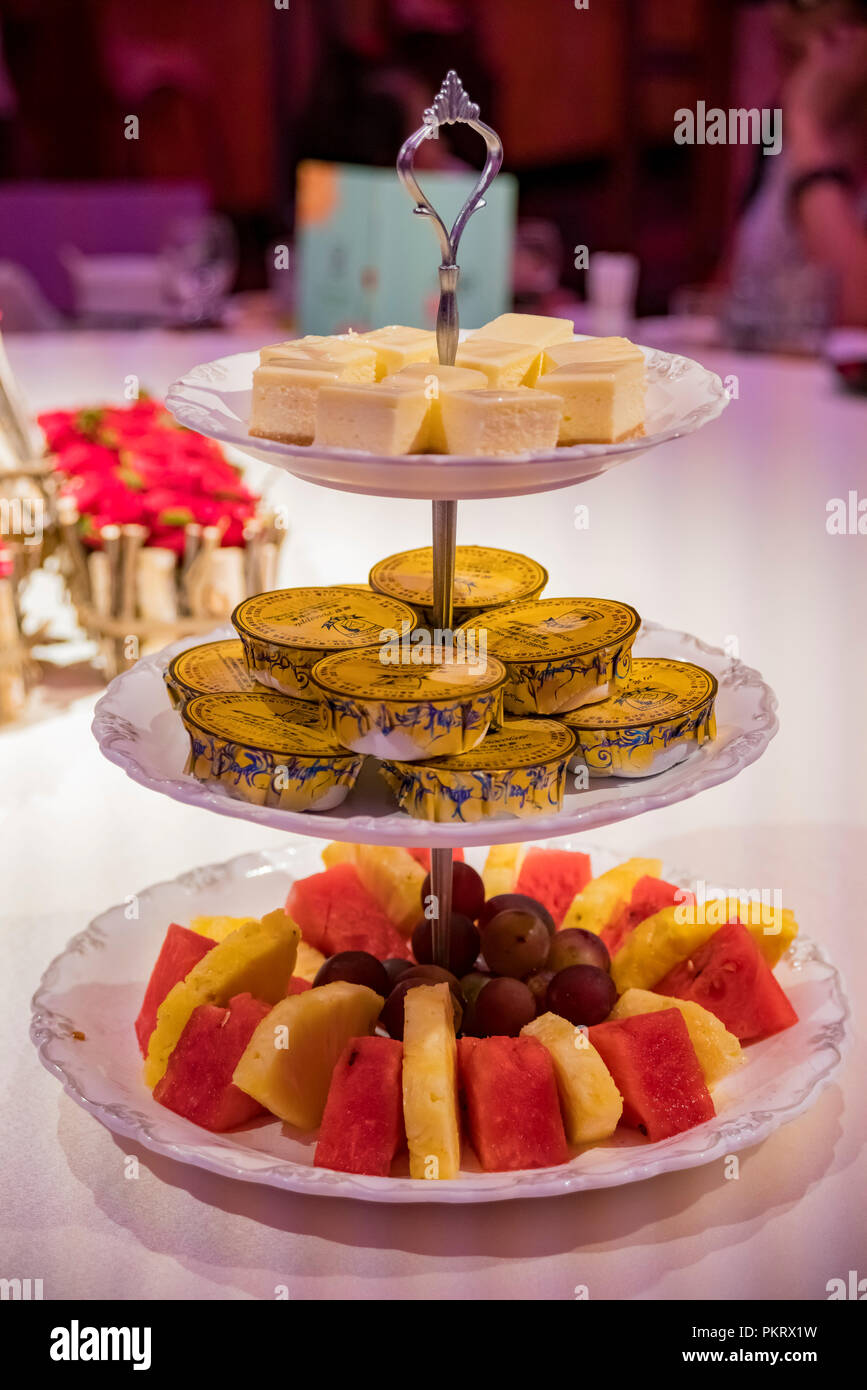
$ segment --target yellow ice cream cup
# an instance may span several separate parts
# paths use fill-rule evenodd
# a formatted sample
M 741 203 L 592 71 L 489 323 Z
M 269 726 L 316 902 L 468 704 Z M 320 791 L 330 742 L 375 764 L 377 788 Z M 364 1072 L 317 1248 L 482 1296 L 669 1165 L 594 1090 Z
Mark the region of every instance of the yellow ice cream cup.
M 478 745 L 502 713 L 502 693 L 507 677 L 505 666 L 494 657 L 475 659 L 474 654 L 461 648 L 411 647 L 408 634 L 381 648 L 329 655 L 314 666 L 312 679 L 327 710 L 329 730 L 338 743 L 357 752 L 406 761 L 464 753 Z M 426 636 L 421 629 L 413 636 Z
M 164 679 L 170 699 L 175 707 L 198 694 L 228 694 L 257 690 L 257 683 L 248 673 L 243 644 L 239 639 L 224 639 L 191 647 L 174 657 L 164 672 Z
M 522 554 L 484 546 L 458 545 L 456 549 L 454 587 L 454 624 L 461 624 L 482 612 L 507 604 L 526 601 L 539 596 L 548 581 L 547 570 L 536 561 Z M 371 569 L 368 581 L 374 590 L 411 605 L 429 625 L 434 621 L 433 594 L 432 547 L 421 547 L 384 558 Z
M 613 600 L 590 598 L 544 598 L 483 613 L 462 627 L 477 629 L 476 641 L 486 640 L 487 650 L 506 664 L 510 676 L 504 695 L 504 710 L 511 715 L 559 715 L 607 697 L 610 691 L 628 677 L 631 666 L 631 649 L 640 625 L 640 616 L 630 605 Z
M 575 732 L 558 721 L 546 719 L 510 719 L 488 734 L 481 746 L 467 754 L 416 763 L 384 760 L 379 771 L 393 790 L 402 809 L 415 818 L 438 822 L 472 823 L 505 815 L 526 818 L 540 814 L 558 812 L 562 807 L 567 771 L 577 743 Z
M 563 716 L 564 722 L 578 735 L 580 756 L 592 777 L 643 777 L 658 774 L 684 760 L 693 750 L 716 737 L 714 707 L 718 686 L 715 676 L 691 663 L 663 658 L 634 658 L 630 676 L 607 699 Z
M 337 745 L 322 726 L 322 707 L 265 690 L 235 695 L 195 696 L 181 708 L 181 717 L 190 739 L 190 752 L 185 770 L 201 782 L 222 787 L 232 796 L 258 805 L 294 811 L 328 810 L 340 804 L 352 789 L 364 760 Z
M 318 699 L 318 692 L 309 685 L 312 667 L 327 653 L 360 649 L 381 643 L 384 634 L 408 624 L 411 631 L 418 619 L 409 606 L 360 585 L 280 589 L 256 595 L 241 602 L 232 613 L 232 622 L 243 642 L 249 674 L 259 683 L 291 696 Z

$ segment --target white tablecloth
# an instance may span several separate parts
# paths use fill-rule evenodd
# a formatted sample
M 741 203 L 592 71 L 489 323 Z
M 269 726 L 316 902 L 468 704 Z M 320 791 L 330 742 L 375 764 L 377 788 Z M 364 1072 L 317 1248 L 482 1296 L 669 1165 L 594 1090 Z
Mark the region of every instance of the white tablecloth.
M 46 1298 L 271 1298 L 280 1283 L 296 1298 L 573 1298 L 576 1284 L 588 1285 L 591 1298 L 824 1298 L 828 1279 L 867 1269 L 864 1223 L 867 1046 L 860 1035 L 838 1080 L 807 1114 L 743 1156 L 737 1182 L 715 1165 L 599 1193 L 481 1207 L 383 1207 L 288 1195 L 210 1175 L 140 1150 L 140 1179 L 125 1179 L 123 1154 L 134 1151 L 72 1103 L 39 1064 L 28 1038 L 29 999 L 46 964 L 92 916 L 136 890 L 186 869 L 272 843 L 275 835 L 146 793 L 100 757 L 89 733 L 90 700 L 51 720 L 0 734 L 4 1005 L 0 1013 L 3 1113 L 0 1143 L 0 1276 L 43 1278 Z M 822 364 L 712 355 L 708 365 L 739 377 L 739 396 L 715 425 L 572 491 L 461 506 L 459 539 L 522 549 L 543 559 L 552 573 L 549 591 L 622 597 L 647 616 L 719 644 L 733 638 L 744 661 L 760 668 L 780 696 L 781 731 L 763 758 L 735 780 L 684 804 L 598 832 L 596 840 L 631 854 L 656 853 L 713 881 L 780 886 L 806 931 L 825 943 L 847 978 L 857 1020 L 867 1008 L 867 950 L 862 908 L 867 895 L 867 745 L 864 732 L 867 679 L 867 536 L 827 534 L 826 503 L 867 487 L 864 472 L 865 402 L 840 394 Z M 121 397 L 130 373 L 157 393 L 192 363 L 255 345 L 219 337 L 145 334 L 11 337 L 8 351 L 34 410 Z M 293 508 L 284 579 L 292 583 L 357 581 L 380 555 L 429 539 L 426 504 L 347 497 L 270 471 L 268 490 Z M 590 529 L 574 529 L 577 502 L 590 506 Z

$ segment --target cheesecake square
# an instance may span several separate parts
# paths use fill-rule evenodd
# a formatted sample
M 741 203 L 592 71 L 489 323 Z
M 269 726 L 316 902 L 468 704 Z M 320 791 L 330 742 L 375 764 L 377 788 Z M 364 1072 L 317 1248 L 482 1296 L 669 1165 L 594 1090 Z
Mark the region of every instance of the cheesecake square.
M 643 359 L 640 365 L 633 363 L 606 366 L 569 363 L 541 375 L 536 389 L 558 397 L 563 405 L 557 443 L 564 446 L 585 443 L 616 443 L 643 436 L 645 431 L 645 379 Z
M 301 359 L 274 358 L 254 370 L 249 432 L 250 436 L 270 439 L 289 444 L 310 444 L 314 436 L 318 395 L 321 389 L 342 379 L 344 365 L 334 360 L 309 361 Z
M 376 381 L 380 380 L 386 375 L 395 373 L 405 366 L 420 362 L 437 362 L 436 336 L 434 332 L 400 325 L 391 325 L 358 336 L 358 340 L 373 349 L 376 359 Z
M 481 327 L 474 336 L 526 343 L 531 343 L 540 348 L 571 340 L 573 336 L 574 326 L 571 320 L 557 317 L 516 313 L 507 313 L 497 317 Z
M 416 363 L 403 368 L 398 372 L 383 379 L 382 385 L 402 388 L 407 382 L 423 386 L 429 405 L 425 451 L 446 453 L 447 449 L 442 420 L 442 399 L 445 394 L 457 390 L 483 389 L 487 387 L 487 379 L 482 372 L 463 367 L 443 365 L 436 363 Z
M 260 362 L 264 365 L 272 361 L 305 363 L 310 365 L 327 364 L 341 364 L 343 379 L 352 382 L 375 381 L 377 356 L 372 348 L 361 343 L 359 335 L 319 337 L 311 334 L 309 337 L 269 346 L 260 350 Z
M 367 451 L 383 455 L 399 455 L 424 451 L 427 446 L 427 423 L 430 403 L 423 383 L 410 380 L 403 383 L 380 383 L 361 385 L 334 383 L 324 387 L 319 393 L 316 412 L 315 445 Z
M 557 444 L 562 406 L 561 398 L 535 388 L 520 386 L 504 389 L 454 390 L 441 397 L 442 424 L 448 453 L 460 455 L 501 455 L 551 449 Z
M 644 358 L 640 349 L 628 339 L 621 337 L 594 337 L 546 346 L 542 354 L 542 374 L 549 372 L 566 365 L 584 366 L 591 370 L 601 367 L 614 367 L 630 364 L 643 366 Z
M 538 376 L 541 362 L 541 349 L 531 343 L 473 336 L 458 345 L 455 365 L 483 372 L 490 389 L 508 389 L 524 385 L 532 385 Z

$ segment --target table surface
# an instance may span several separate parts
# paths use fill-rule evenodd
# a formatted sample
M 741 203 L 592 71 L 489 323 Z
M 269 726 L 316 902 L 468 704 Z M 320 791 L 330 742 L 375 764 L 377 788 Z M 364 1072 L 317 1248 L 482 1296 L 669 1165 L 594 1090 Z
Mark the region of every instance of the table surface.
M 68 1099 L 39 1063 L 28 1038 L 29 1000 L 46 965 L 93 916 L 137 890 L 195 866 L 275 843 L 275 834 L 174 803 L 137 787 L 100 756 L 89 732 L 91 698 L 41 723 L 0 732 L 6 1006 L 0 1013 L 4 1105 L 0 1167 L 2 1276 L 43 1278 L 46 1298 L 271 1298 L 282 1284 L 294 1299 L 571 1298 L 582 1284 L 591 1298 L 822 1299 L 829 1279 L 867 1270 L 863 1206 L 867 1120 L 859 1076 L 867 1066 L 864 1033 L 856 1034 L 844 1068 L 811 1111 L 741 1156 L 739 1180 L 727 1180 L 722 1164 L 669 1175 L 624 1189 L 474 1208 L 381 1207 L 288 1194 L 228 1180 L 158 1157 L 114 1137 Z M 780 696 L 781 731 L 764 757 L 732 782 L 685 803 L 597 832 L 596 841 L 629 854 L 655 854 L 718 882 L 780 887 L 806 932 L 824 943 L 845 975 L 857 1025 L 867 1004 L 867 951 L 861 904 L 867 895 L 867 748 L 863 733 L 863 694 L 867 680 L 867 536 L 828 534 L 828 501 L 865 495 L 865 401 L 843 395 L 821 363 L 711 353 L 707 365 L 736 380 L 737 395 L 721 420 L 689 439 L 663 447 L 579 488 L 526 498 L 461 504 L 458 539 L 525 550 L 542 558 L 551 572 L 549 591 L 625 598 L 647 617 L 731 648 L 762 672 Z M 126 377 L 158 393 L 193 363 L 257 345 L 241 337 L 157 333 L 12 336 L 6 346 L 34 410 L 122 398 Z M 345 497 L 253 464 L 250 477 L 292 510 L 282 580 L 294 584 L 357 581 L 382 554 L 429 541 L 429 508 L 423 503 Z M 138 1180 L 124 1177 L 128 1152 L 141 1160 Z M 590 508 L 587 529 L 576 529 L 577 505 Z

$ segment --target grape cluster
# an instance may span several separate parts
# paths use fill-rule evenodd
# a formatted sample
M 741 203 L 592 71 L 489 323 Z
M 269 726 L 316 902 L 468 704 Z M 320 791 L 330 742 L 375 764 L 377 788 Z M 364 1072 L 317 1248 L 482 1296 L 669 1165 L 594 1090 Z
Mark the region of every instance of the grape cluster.
M 450 986 L 456 1030 L 472 1036 L 517 1036 L 523 1027 L 540 1014 L 553 1011 L 575 1025 L 592 1026 L 606 1019 L 618 998 L 610 972 L 610 954 L 599 936 L 580 928 L 558 929 L 551 915 L 541 902 L 520 893 L 503 893 L 486 900 L 483 879 L 470 865 L 460 862 L 454 863 L 448 969 L 433 964 L 433 923 L 422 915 L 412 933 L 412 948 L 417 964 L 399 958 L 381 962 L 364 951 L 343 952 L 323 964 L 313 987 L 340 979 L 367 986 L 386 998 L 379 1022 L 394 1039 L 403 1037 L 405 996 L 416 985 L 445 982 Z M 427 902 L 432 886 L 428 875 L 422 887 L 421 904 Z

